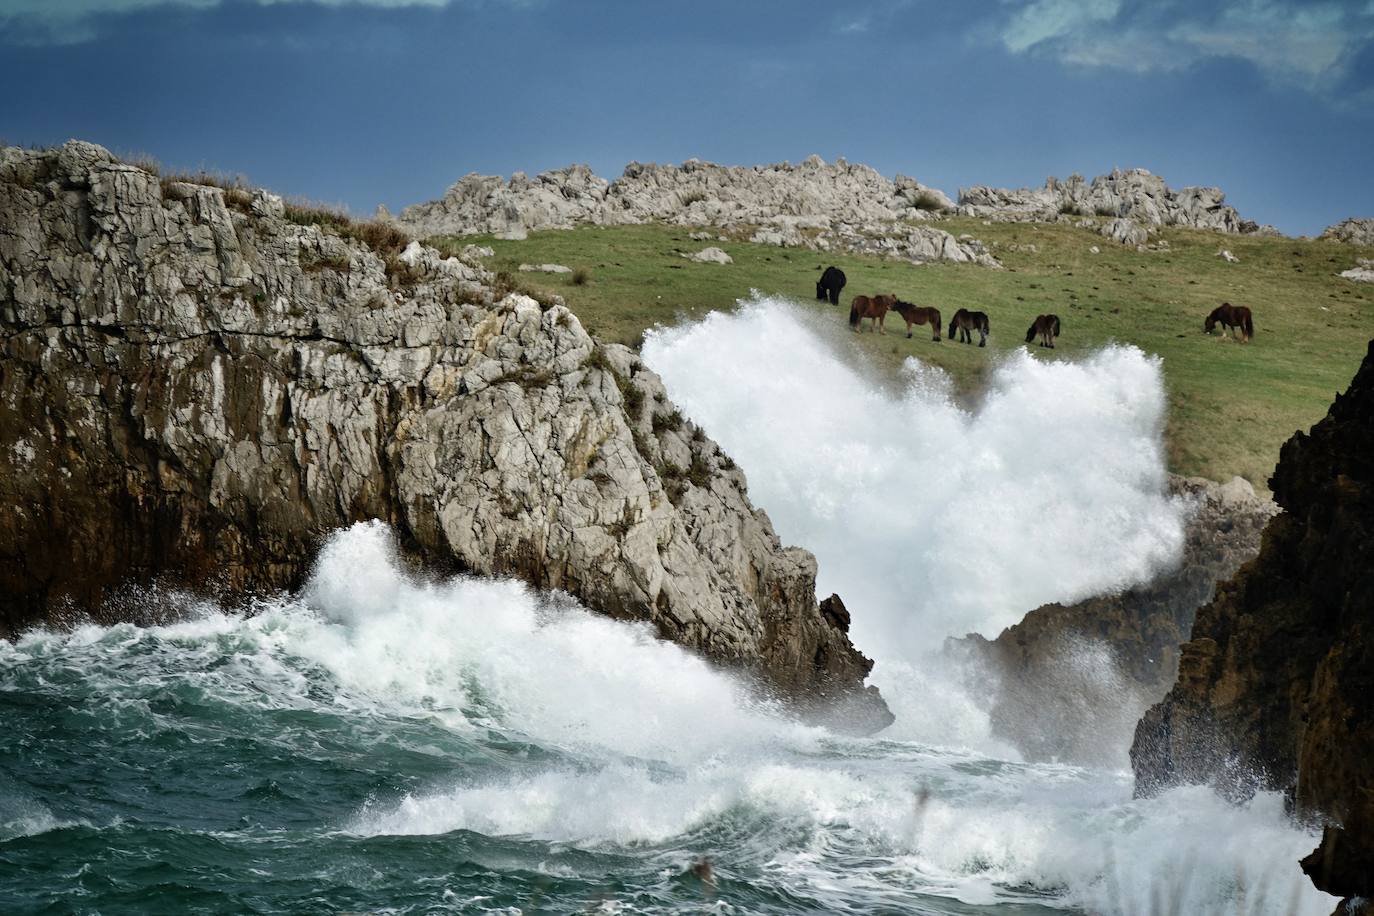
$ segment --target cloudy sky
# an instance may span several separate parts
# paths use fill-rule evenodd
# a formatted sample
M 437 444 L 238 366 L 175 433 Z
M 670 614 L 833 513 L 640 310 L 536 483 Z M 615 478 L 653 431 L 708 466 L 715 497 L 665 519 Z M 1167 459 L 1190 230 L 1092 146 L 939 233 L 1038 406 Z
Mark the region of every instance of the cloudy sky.
M 76 136 L 178 168 L 208 168 L 241 175 L 284 193 L 347 206 L 359 213 L 433 198 L 465 172 L 537 171 L 580 161 L 613 178 L 629 160 L 675 162 L 694 157 L 738 165 L 841 155 L 954 192 L 967 184 L 1040 185 L 1046 176 L 1142 166 L 1176 185 L 1219 185 L 1244 216 L 1308 234 L 1349 215 L 1374 216 L 1374 0 L 856 0 L 840 3 L 764 0 L 312 0 L 0 0 L 0 140 L 45 145 Z

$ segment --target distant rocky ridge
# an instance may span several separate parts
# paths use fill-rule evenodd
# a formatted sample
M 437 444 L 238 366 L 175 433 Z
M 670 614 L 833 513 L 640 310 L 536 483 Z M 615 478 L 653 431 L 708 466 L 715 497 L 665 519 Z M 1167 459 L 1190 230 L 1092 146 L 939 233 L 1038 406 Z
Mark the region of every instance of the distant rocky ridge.
M 393 220 L 418 237 L 491 233 L 517 238 L 533 230 L 570 228 L 579 225 L 626 225 L 660 221 L 680 225 L 713 226 L 757 243 L 878 254 L 920 262 L 943 260 L 1000 266 L 981 243 L 971 237 L 957 238 L 944 230 L 920 224 L 955 205 L 945 194 L 901 175 L 890 181 L 871 168 L 839 159 L 830 165 L 814 155 L 798 165 L 781 164 L 749 168 L 727 167 L 690 159 L 679 166 L 630 163 L 619 179 L 609 183 L 580 164 L 530 177 L 518 172 L 507 181 L 495 176 L 468 175 L 451 186 L 440 200 L 407 207 Z
M 1138 793 L 1149 795 L 1179 783 L 1210 784 L 1229 795 L 1242 798 L 1259 788 L 1283 791 L 1293 797 L 1300 815 L 1328 819 L 1320 847 L 1302 863 L 1318 888 L 1346 899 L 1338 913 L 1368 912 L 1367 907 L 1345 905 L 1374 899 L 1374 630 L 1374 345 L 1373 341 L 1351 385 L 1308 434 L 1297 433 L 1283 447 L 1270 485 L 1282 512 L 1268 523 L 1260 552 L 1198 612 L 1189 642 L 1182 647 L 1177 680 L 1169 694 L 1140 721 L 1131 753 Z
M 1225 195 L 1220 189 L 1212 187 L 1187 187 L 1177 190 L 1168 187 L 1163 179 L 1143 169 L 1117 170 L 1089 181 L 1076 174 L 1064 180 L 1049 178 L 1043 188 L 1011 190 L 977 186 L 960 190 L 958 212 L 963 215 L 995 220 L 1030 221 L 1049 221 L 1095 216 L 1127 221 L 1138 226 L 1149 228 L 1177 226 L 1229 233 L 1279 234 L 1277 229 L 1242 219 L 1235 209 L 1225 203 Z
M 1111 766 L 1122 764 L 1136 724 L 1145 710 L 1165 696 L 1178 673 L 1179 646 L 1187 640 L 1196 611 L 1211 598 L 1218 582 L 1227 580 L 1259 551 L 1261 530 L 1278 509 L 1272 501 L 1257 496 L 1247 481 L 1237 478 L 1224 485 L 1198 478 L 1170 477 L 1170 492 L 1191 502 L 1183 553 L 1178 566 L 1121 593 L 1096 596 L 1068 606 L 1055 603 L 1037 608 L 991 641 L 976 634 L 947 642 L 946 653 L 967 661 L 966 674 L 980 686 L 975 694 L 986 702 L 994 735 L 1016 746 L 1026 758 Z
M 1319 238 L 1357 245 L 1368 246 L 1374 246 L 1374 218 L 1350 218 L 1326 228 Z
M 957 204 L 942 192 L 903 175 L 889 180 L 870 167 L 838 159 L 830 165 L 814 155 L 796 166 L 787 163 L 745 168 L 689 160 L 679 166 L 630 163 L 616 181 L 603 180 L 582 164 L 545 172 L 532 178 L 518 172 L 507 181 L 495 176 L 468 175 L 451 186 L 439 200 L 407 207 L 398 216 L 382 215 L 419 237 L 491 233 L 518 239 L 530 231 L 588 225 L 623 225 L 660 221 L 680 225 L 711 226 L 757 243 L 890 256 L 917 262 L 941 260 L 999 266 L 983 244 L 969 235 L 957 237 L 929 223 L 953 213 L 993 220 L 1076 221 L 1104 216 L 1108 222 L 1091 226 L 1116 242 L 1143 247 L 1151 230 L 1164 226 L 1182 226 L 1226 232 L 1278 232 L 1242 219 L 1216 188 L 1169 189 L 1161 179 L 1144 170 L 1117 171 L 1089 182 L 1076 175 L 1062 182 L 1051 177 L 1043 189 L 1004 190 L 979 186 L 962 190 Z
M 891 721 L 877 693 L 862 687 L 871 663 L 852 646 L 838 601 L 818 605 L 812 554 L 780 543 L 766 515 L 750 504 L 742 471 L 668 401 L 659 379 L 625 347 L 599 343 L 563 305 L 500 290 L 481 268 L 401 238 L 391 229 L 316 219 L 266 192 L 165 179 L 115 159 L 100 147 L 75 141 L 51 151 L 0 149 L 0 635 L 79 616 L 134 620 L 156 611 L 156 592 L 121 601 L 121 590 L 142 584 L 212 588 L 226 598 L 299 586 L 327 532 L 361 519 L 382 519 L 393 527 L 407 556 L 429 570 L 516 576 L 540 588 L 565 590 L 602 614 L 649 623 L 659 634 L 741 672 L 816 713 L 839 704 L 838 724 L 870 731 Z

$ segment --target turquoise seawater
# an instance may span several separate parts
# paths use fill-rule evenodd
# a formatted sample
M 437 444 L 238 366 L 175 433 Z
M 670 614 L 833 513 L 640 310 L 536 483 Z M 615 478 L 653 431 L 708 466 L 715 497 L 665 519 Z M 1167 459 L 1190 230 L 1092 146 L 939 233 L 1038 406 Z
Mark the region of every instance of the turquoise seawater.
M 420 584 L 398 570 L 385 528 L 365 524 L 333 537 L 307 590 L 238 614 L 183 598 L 184 620 L 164 626 L 84 627 L 0 642 L 0 913 L 999 913 L 1327 913 L 1333 901 L 1310 890 L 1295 862 L 1315 841 L 1286 822 L 1277 797 L 1233 809 L 1202 789 L 1184 789 L 1150 801 L 1131 801 L 1130 774 L 1024 763 L 964 747 L 888 739 L 849 739 L 796 723 L 734 681 L 644 630 L 590 615 L 565 598 L 535 594 L 514 583 L 472 580 Z

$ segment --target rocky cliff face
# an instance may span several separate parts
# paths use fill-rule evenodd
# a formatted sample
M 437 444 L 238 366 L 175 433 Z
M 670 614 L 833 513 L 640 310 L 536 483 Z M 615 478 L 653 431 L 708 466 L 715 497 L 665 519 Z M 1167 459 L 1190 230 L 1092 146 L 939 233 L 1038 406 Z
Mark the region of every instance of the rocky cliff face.
M 1374 218 L 1349 218 L 1337 224 L 1327 227 L 1322 233 L 1320 238 L 1362 246 L 1374 246 Z
M 1088 182 L 1082 176 L 1074 175 L 1063 181 L 1050 177 L 1043 188 L 1011 190 L 977 186 L 960 190 L 958 211 L 964 215 L 1001 220 L 1054 221 L 1061 217 L 1096 216 L 1126 220 L 1143 227 L 1182 226 L 1230 233 L 1277 232 L 1241 218 L 1235 209 L 1225 204 L 1225 196 L 1219 188 L 1188 187 L 1178 190 L 1170 189 L 1162 179 L 1143 169 L 1117 170 Z
M 149 605 L 115 600 L 121 587 L 151 581 L 216 589 L 226 595 L 294 587 L 302 581 L 322 534 L 356 520 L 380 518 L 394 526 L 408 555 L 432 569 L 517 576 L 540 588 L 564 589 L 605 614 L 649 622 L 664 636 L 747 673 L 806 705 L 847 704 L 844 721 L 860 730 L 891 720 L 879 698 L 861 686 L 870 664 L 849 642 L 844 625 L 816 604 L 814 557 L 780 544 L 766 516 L 749 504 L 744 476 L 702 431 L 682 418 L 631 350 L 594 341 L 565 307 L 492 291 L 482 270 L 413 243 L 380 252 L 358 240 L 368 234 L 306 219 L 268 193 L 161 180 L 88 144 L 73 142 L 56 151 L 0 151 L 0 632 L 80 613 L 119 617 Z
M 814 156 L 797 166 L 783 164 L 749 168 L 728 167 L 692 160 L 678 166 L 631 163 L 617 181 L 606 182 L 581 165 L 543 173 L 532 179 L 519 172 L 504 183 L 499 177 L 470 175 L 458 181 L 438 200 L 405 208 L 394 221 L 419 237 L 449 234 L 496 233 L 520 238 L 527 231 L 585 225 L 624 225 L 660 221 L 683 225 L 713 226 L 762 244 L 881 254 L 919 262 L 941 260 L 999 266 L 981 243 L 928 226 L 912 225 L 954 205 L 946 195 L 901 175 L 891 182 L 873 169 L 839 160 L 830 165 Z
M 1258 552 L 1261 531 L 1278 508 L 1269 500 L 1258 498 L 1249 484 L 1238 478 L 1225 485 L 1171 476 L 1170 491 L 1193 504 L 1180 564 L 1146 584 L 1115 594 L 1094 597 L 1071 605 L 1051 604 L 1035 609 L 992 641 L 975 634 L 947 643 L 947 653 L 968 663 L 964 668 L 980 687 L 974 694 L 987 702 L 994 734 L 1016 746 L 1029 760 L 1056 760 L 1095 765 L 1122 765 L 1136 723 L 1145 710 L 1165 696 L 1177 672 L 1180 643 L 1186 641 L 1196 610 L 1211 598 L 1217 582 L 1226 580 Z
M 1177 783 L 1211 784 L 1229 794 L 1242 796 L 1260 787 L 1291 792 L 1300 813 L 1330 818 L 1321 847 L 1302 864 L 1319 888 L 1344 897 L 1374 898 L 1374 703 L 1374 347 L 1374 342 L 1350 387 L 1309 434 L 1298 433 L 1284 445 L 1270 486 L 1283 511 L 1265 530 L 1261 552 L 1198 613 L 1190 641 L 1183 646 L 1176 685 L 1139 723 L 1132 752 L 1138 793 L 1148 794 Z

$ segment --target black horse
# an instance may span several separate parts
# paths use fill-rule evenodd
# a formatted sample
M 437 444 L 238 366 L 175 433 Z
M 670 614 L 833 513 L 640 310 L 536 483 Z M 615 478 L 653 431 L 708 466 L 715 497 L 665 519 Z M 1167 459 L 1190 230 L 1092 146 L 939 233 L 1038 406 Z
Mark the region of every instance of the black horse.
M 833 305 L 838 305 L 840 301 L 840 294 L 846 283 L 846 277 L 844 272 L 833 266 L 826 268 L 816 285 L 816 300 L 828 300 Z

